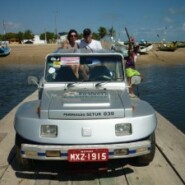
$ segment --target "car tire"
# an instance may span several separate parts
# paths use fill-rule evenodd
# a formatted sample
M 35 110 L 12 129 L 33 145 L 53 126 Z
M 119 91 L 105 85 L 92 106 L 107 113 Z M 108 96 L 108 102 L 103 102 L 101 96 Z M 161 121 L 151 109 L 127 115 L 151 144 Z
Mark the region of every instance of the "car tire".
M 24 143 L 24 139 L 22 138 L 17 134 L 16 133 L 15 139 L 15 143 L 16 155 L 16 159 L 18 164 L 21 168 L 28 169 L 32 167 L 34 163 L 33 164 L 33 160 L 24 158 L 21 156 L 21 144 Z
M 137 165 L 145 165 L 145 166 L 150 164 L 150 162 L 152 162 L 154 158 L 155 154 L 155 133 L 153 133 L 149 138 L 151 141 L 151 152 L 148 154 L 141 156 L 135 158 L 135 161 Z

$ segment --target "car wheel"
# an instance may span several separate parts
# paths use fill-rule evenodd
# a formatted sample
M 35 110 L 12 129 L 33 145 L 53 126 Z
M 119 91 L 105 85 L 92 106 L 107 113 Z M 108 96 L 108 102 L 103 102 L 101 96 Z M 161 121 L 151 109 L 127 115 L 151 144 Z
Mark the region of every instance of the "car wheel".
M 16 133 L 15 141 L 16 157 L 17 162 L 21 168 L 27 169 L 33 166 L 33 160 L 24 158 L 21 156 L 21 144 L 24 143 L 24 139 L 22 138 L 17 134 Z
M 149 165 L 149 163 L 153 161 L 155 154 L 155 133 L 153 133 L 149 138 L 151 141 L 151 152 L 148 154 L 141 156 L 135 158 L 137 164 L 140 165 Z

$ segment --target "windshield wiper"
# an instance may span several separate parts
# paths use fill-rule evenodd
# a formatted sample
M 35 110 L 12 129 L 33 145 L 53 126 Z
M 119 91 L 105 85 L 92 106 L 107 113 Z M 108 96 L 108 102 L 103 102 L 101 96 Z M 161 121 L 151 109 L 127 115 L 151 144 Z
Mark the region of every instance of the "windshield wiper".
M 108 82 L 99 82 L 95 84 L 95 88 L 97 88 L 101 87 L 107 83 Z M 105 89 L 106 89 L 106 88 L 105 87 Z
M 71 87 L 74 87 L 76 83 L 77 84 L 79 82 L 71 82 L 69 83 L 68 83 L 66 87 L 67 87 L 67 89 Z

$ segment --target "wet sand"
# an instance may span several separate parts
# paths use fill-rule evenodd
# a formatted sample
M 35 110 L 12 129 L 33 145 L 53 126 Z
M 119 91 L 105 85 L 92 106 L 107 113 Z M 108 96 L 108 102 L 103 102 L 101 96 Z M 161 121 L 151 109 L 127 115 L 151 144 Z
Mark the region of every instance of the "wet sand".
M 58 46 L 55 44 L 50 44 L 46 45 L 14 45 L 10 46 L 12 50 L 11 51 L 10 55 L 9 55 L 5 57 L 0 57 L 0 66 L 10 64 L 36 64 L 40 64 L 44 63 L 44 59 L 46 55 L 52 52 L 57 49 Z M 156 64 L 185 64 L 185 48 L 178 48 L 175 52 L 158 51 L 154 45 L 154 48 L 147 54 L 138 56 L 137 63 L 137 65 Z

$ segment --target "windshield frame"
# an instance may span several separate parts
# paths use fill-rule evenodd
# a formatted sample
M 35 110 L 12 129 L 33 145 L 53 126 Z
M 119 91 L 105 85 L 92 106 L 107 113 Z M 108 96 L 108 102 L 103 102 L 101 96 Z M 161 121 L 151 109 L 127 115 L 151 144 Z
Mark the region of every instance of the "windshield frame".
M 124 67 L 124 60 L 122 55 L 118 53 L 109 53 L 111 54 L 105 53 L 100 53 L 92 54 L 70 53 L 53 53 L 49 55 L 47 55 L 45 64 L 44 77 L 46 83 L 55 83 L 78 82 L 104 82 L 121 82 L 125 80 Z M 93 79 L 89 80 L 85 79 L 71 80 L 64 80 L 66 81 L 60 80 L 62 81 L 54 80 L 49 80 L 48 75 L 50 75 L 48 71 L 49 69 L 53 67 L 54 62 L 58 61 L 58 69 L 55 65 L 55 69 L 52 70 L 60 70 L 59 69 L 61 66 L 63 67 L 66 65 L 62 65 L 61 62 L 61 59 L 68 58 L 68 57 L 73 58 L 74 58 L 74 61 L 73 61 L 76 66 L 79 64 L 80 65 L 84 65 L 88 66 L 89 69 L 96 66 L 104 64 L 107 68 L 108 63 L 110 65 L 109 68 L 110 69 L 111 64 L 113 69 L 114 68 L 115 71 L 111 71 L 110 74 L 115 76 L 114 77 L 114 78 L 108 79 L 108 76 L 107 79 Z M 100 60 L 98 64 L 98 59 L 101 59 L 101 62 Z M 71 66 L 67 64 L 66 66 L 68 66 L 72 67 Z M 119 74 L 117 74 L 117 71 L 119 71 Z M 94 61 L 94 63 L 91 62 Z M 115 74 L 112 73 L 115 72 Z M 106 61 L 107 63 L 104 62 Z M 79 58 L 79 62 L 78 60 Z M 75 63 L 76 61 L 76 65 Z

